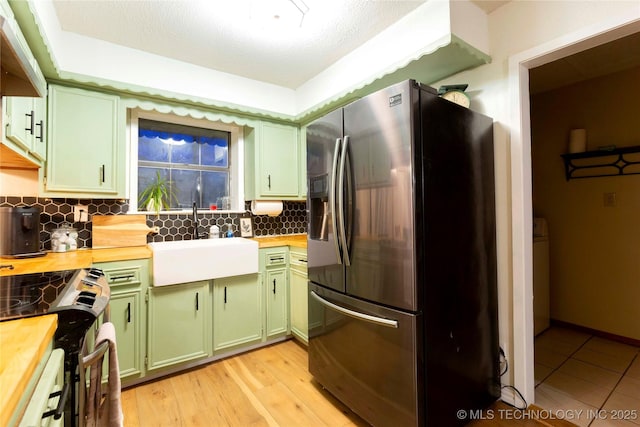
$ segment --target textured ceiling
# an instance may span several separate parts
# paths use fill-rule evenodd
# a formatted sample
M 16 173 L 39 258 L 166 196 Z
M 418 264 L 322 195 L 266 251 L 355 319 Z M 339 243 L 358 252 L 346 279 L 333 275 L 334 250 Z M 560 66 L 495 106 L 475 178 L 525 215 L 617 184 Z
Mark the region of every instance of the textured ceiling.
M 640 33 L 636 33 L 560 59 L 530 70 L 530 92 L 534 94 L 555 89 L 582 81 L 634 68 L 640 67 Z
M 294 89 L 315 76 L 335 62 L 423 4 L 426 0 L 304 0 L 309 9 L 300 26 L 296 25 L 274 28 L 273 22 L 259 17 L 257 5 L 273 4 L 275 12 L 278 4 L 290 6 L 289 0 L 53 0 L 60 25 L 63 30 L 227 73 Z M 640 65 L 640 34 L 591 49 L 531 70 L 530 83 L 533 94 Z M 501 0 L 471 0 L 487 14 L 510 2 Z
M 114 0 L 109 1 L 75 0 L 54 0 L 55 9 L 62 29 L 74 33 L 216 70 L 295 89 L 330 65 L 421 5 L 425 0 L 393 0 L 381 1 L 359 0 L 304 0 L 309 9 L 300 27 L 296 25 L 275 29 L 271 22 L 258 17 L 257 6 L 273 0 Z

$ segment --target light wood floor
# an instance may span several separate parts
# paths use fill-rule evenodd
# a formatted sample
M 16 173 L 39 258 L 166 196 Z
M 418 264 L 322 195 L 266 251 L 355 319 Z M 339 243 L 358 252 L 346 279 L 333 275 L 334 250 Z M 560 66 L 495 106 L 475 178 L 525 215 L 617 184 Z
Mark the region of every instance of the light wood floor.
M 283 426 L 368 426 L 365 422 L 318 385 L 308 371 L 306 349 L 295 341 L 291 340 L 226 359 L 174 376 L 128 389 L 122 391 L 122 403 L 126 426 Z
M 308 362 L 306 349 L 294 340 L 284 342 L 226 359 L 183 373 L 128 389 L 122 391 L 122 402 L 126 426 L 186 426 L 228 426 L 233 427 L 256 426 L 278 426 L 282 427 L 321 426 L 340 427 L 369 425 L 320 387 L 307 370 Z M 490 427 L 517 426 L 521 427 L 568 426 L 572 423 L 547 421 L 502 419 L 496 415 L 509 409 L 505 404 L 498 402 L 490 409 L 494 417 L 471 423 L 472 427 Z

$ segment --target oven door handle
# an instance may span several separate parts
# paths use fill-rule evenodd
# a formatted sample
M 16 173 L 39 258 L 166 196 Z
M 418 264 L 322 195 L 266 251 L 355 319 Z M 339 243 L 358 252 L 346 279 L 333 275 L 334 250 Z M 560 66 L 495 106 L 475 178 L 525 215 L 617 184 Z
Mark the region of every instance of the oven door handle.
M 70 381 L 64 384 L 63 389 L 50 394 L 49 399 L 60 395 L 56 408 L 49 411 L 44 412 L 42 416 L 43 419 L 48 417 L 53 416 L 54 420 L 60 419 L 64 413 L 65 406 L 68 399 L 70 388 Z
M 398 328 L 398 321 L 379 317 L 359 312 L 340 306 L 329 301 L 319 295 L 315 291 L 311 291 L 310 293 L 312 297 L 322 304 L 334 310 L 351 317 L 357 319 L 383 326 L 393 328 Z

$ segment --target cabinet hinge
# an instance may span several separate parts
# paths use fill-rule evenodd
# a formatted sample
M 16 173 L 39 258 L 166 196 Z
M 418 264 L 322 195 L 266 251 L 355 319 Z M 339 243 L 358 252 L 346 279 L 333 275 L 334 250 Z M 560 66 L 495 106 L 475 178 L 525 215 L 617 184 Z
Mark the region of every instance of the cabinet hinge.
M 148 358 L 149 357 L 145 356 L 144 361 L 145 368 L 149 367 L 148 366 Z
M 148 288 L 145 293 L 145 302 L 148 302 L 149 300 L 149 293 Z

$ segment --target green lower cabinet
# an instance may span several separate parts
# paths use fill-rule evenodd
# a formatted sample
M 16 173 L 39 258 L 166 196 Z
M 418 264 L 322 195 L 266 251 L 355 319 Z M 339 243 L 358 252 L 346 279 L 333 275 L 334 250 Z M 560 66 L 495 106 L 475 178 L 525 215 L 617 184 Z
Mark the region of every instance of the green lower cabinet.
M 149 285 L 150 277 L 149 273 L 150 259 L 139 259 L 134 260 L 94 263 L 92 267 L 101 269 L 104 273 L 111 292 L 109 307 L 110 320 L 113 324 L 116 334 L 118 361 L 121 379 L 124 384 L 143 377 L 145 372 L 144 367 L 145 343 L 147 322 L 146 309 L 143 298 Z M 102 315 L 95 325 L 94 334 L 89 335 L 88 348 L 90 352 L 93 348 L 93 337 L 102 321 Z
M 265 288 L 266 314 L 266 339 L 288 334 L 288 293 L 287 268 L 280 269 L 268 269 L 264 275 L 265 280 L 264 284 Z
M 291 331 L 292 335 L 308 344 L 308 282 L 306 273 L 292 268 L 290 271 L 290 293 Z
M 260 342 L 262 338 L 262 305 L 261 301 L 262 289 L 258 273 L 213 280 L 213 351 L 220 353 L 238 347 Z
M 210 309 L 211 289 L 209 280 L 168 286 L 149 287 L 148 310 L 148 317 L 147 370 L 151 371 L 157 369 L 170 367 L 178 364 L 203 358 L 211 355 L 211 313 Z
M 307 258 L 307 252 L 305 248 L 290 248 L 289 269 L 290 310 L 290 326 L 292 335 L 305 343 L 308 343 L 308 281 Z
M 132 291 L 130 292 L 119 292 L 111 294 L 110 305 L 111 322 L 114 324 L 117 340 L 118 358 L 120 373 L 122 379 L 132 376 L 141 376 L 142 372 L 141 353 L 141 329 L 143 314 L 141 306 L 141 291 Z

